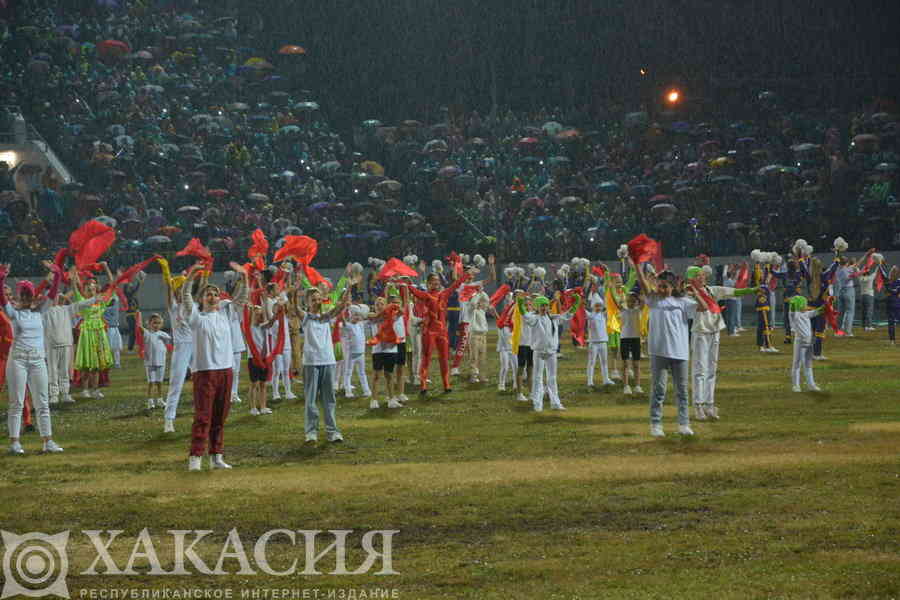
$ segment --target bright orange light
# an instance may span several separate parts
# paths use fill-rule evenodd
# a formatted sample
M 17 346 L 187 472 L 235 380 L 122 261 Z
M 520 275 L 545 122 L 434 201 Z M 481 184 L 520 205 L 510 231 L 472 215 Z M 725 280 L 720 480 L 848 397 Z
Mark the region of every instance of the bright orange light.
M 642 76 L 646 75 L 646 70 L 642 68 L 640 69 L 640 73 Z
M 668 102 L 673 104 L 678 102 L 680 98 L 680 94 L 677 90 L 673 90 L 667 93 L 666 98 Z

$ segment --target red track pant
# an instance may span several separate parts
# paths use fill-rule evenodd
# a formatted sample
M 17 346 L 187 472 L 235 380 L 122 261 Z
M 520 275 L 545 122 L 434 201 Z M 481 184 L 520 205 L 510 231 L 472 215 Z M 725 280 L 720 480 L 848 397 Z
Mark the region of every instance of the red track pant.
M 190 456 L 203 456 L 208 442 L 209 455 L 223 453 L 223 445 L 224 427 L 229 412 L 233 373 L 231 368 L 227 369 L 201 371 L 193 373 L 193 392 L 194 414 L 190 452 Z
M 445 390 L 450 388 L 449 375 L 449 341 L 446 331 L 426 331 L 422 332 L 422 358 L 419 373 L 421 387 L 422 391 L 427 389 L 428 372 L 431 360 L 432 350 L 436 348 L 438 352 L 440 368 L 443 384 Z

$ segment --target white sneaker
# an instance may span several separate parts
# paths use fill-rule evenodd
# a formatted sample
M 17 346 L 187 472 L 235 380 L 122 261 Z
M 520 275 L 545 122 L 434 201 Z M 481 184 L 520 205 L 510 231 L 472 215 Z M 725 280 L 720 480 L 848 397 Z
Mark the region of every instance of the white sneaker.
M 610 378 L 616 380 L 622 379 L 621 378 L 621 373 L 617 370 L 615 370 L 611 373 Z
M 506 389 L 505 385 L 501 383 L 502 384 L 498 384 L 497 390 L 499 391 L 497 392 L 505 392 L 506 390 Z
M 96 399 L 102 399 L 105 397 L 103 393 L 98 389 L 93 390 L 93 397 Z
M 341 434 L 336 434 L 332 436 L 329 436 L 328 441 L 331 443 L 341 443 L 345 440 L 344 439 Z
M 188 463 L 188 471 L 202 471 L 202 461 L 200 456 L 190 456 Z
M 627 374 L 629 378 L 633 377 L 634 375 L 633 369 L 630 366 L 627 370 Z
M 260 415 L 264 415 L 273 414 L 273 410 L 267 407 L 259 409 L 259 413 Z
M 387 406 L 390 410 L 391 409 L 403 408 L 403 406 L 396 398 L 392 398 L 388 400 Z
M 643 394 L 644 392 L 641 387 L 641 386 L 637 385 L 639 386 L 634 386 L 633 391 L 633 392 L 635 395 L 639 394 Z
M 693 436 L 694 432 L 693 431 L 689 425 L 679 425 L 678 429 L 678 433 L 681 435 L 688 436 Z
M 728 334 L 732 337 L 740 337 L 740 334 L 736 332 L 734 333 Z
M 280 393 L 273 393 L 272 398 L 272 400 L 281 400 L 281 396 Z
M 210 469 L 230 469 L 233 467 L 226 463 L 223 459 L 223 454 L 214 454 L 210 456 Z
M 147 399 L 146 403 L 147 409 L 151 410 L 155 408 L 155 400 L 153 399 Z
M 292 400 L 296 399 L 299 397 L 291 391 L 288 391 L 285 395 L 285 399 Z
M 792 386 L 792 392 L 793 392 L 797 393 L 802 392 L 801 386 L 799 385 L 796 385 Z
M 608 379 L 603 381 L 603 385 L 615 385 L 615 383 L 612 379 Z
M 163 398 L 157 398 L 156 401 L 156 406 L 159 408 L 163 408 L 163 410 L 166 406 L 166 400 Z
M 623 394 L 626 395 L 631 395 L 632 393 L 632 389 L 630 385 L 625 385 L 623 389 Z
M 231 398 L 231 403 L 234 404 L 241 404 L 242 400 L 237 394 L 233 394 Z
M 817 356 L 813 356 L 813 360 L 818 361 L 828 360 L 827 359 L 824 355 L 819 355 Z
M 308 444 L 316 444 L 318 440 L 316 435 L 306 435 L 305 439 L 305 443 Z
M 808 385 L 808 389 L 811 391 L 817 392 L 822 391 L 820 387 L 819 386 L 815 384 L 810 384 L 812 385 Z
M 551 406 L 551 410 L 560 411 L 567 411 L 566 407 L 561 404 L 557 404 L 559 405 Z
M 665 437 L 665 433 L 663 429 L 661 424 L 651 424 L 650 429 L 650 435 L 653 437 Z
M 470 383 L 474 384 L 479 382 L 478 376 L 476 375 L 472 375 L 470 378 Z
M 169 419 L 165 419 L 164 422 L 164 427 L 163 432 L 166 433 L 173 433 L 175 432 L 174 427 L 174 420 Z
M 62 400 L 62 402 L 67 404 L 74 403 L 75 403 L 75 399 L 69 394 L 67 394 Z
M 51 397 L 49 400 L 49 404 L 51 405 L 55 405 L 59 404 L 59 398 L 57 397 Z
M 694 406 L 695 420 L 701 421 L 705 421 L 707 419 L 707 415 L 705 409 L 703 405 L 698 404 Z
M 770 347 L 768 351 L 768 352 L 773 353 L 779 353 L 782 352 L 778 349 L 774 347 Z
M 398 398 L 397 398 L 400 402 L 405 404 L 405 403 L 409 402 L 409 398 L 404 394 L 400 394 Z
M 260 412 L 257 408 L 253 407 L 254 408 L 250 408 L 249 413 L 252 416 L 257 416 L 261 413 Z
M 372 398 L 370 402 L 369 408 L 372 409 L 377 409 L 379 408 L 379 404 L 377 400 L 377 399 Z
M 11 444 L 9 448 L 8 453 L 12 455 L 24 455 L 25 452 L 19 441 L 16 441 Z
M 451 374 L 452 376 L 456 376 L 460 374 L 460 371 L 458 367 L 451 369 Z
M 63 448 L 59 446 L 51 439 L 44 442 L 43 449 L 43 453 L 59 453 L 63 452 Z
M 717 407 L 714 405 L 710 405 L 706 407 L 705 406 L 705 410 L 707 418 L 711 420 L 717 421 L 719 420 L 719 416 L 717 411 Z
M 520 392 L 517 397 L 518 402 L 530 402 L 530 399 Z
M 85 388 L 85 389 L 82 390 L 82 395 L 81 393 L 82 398 L 88 399 L 93 398 L 93 394 L 92 394 L 91 390 Z

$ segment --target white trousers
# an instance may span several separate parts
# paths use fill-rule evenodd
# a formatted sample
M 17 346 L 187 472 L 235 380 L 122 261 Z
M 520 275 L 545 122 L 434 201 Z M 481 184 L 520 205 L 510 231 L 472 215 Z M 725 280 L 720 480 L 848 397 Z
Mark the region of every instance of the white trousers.
M 121 351 L 123 348 L 123 342 L 121 333 L 118 327 L 109 327 L 107 333 L 111 352 L 113 356 L 115 367 L 121 367 Z
M 498 384 L 505 387 L 508 378 L 511 386 L 515 386 L 515 379 L 517 367 L 517 357 L 510 351 L 500 351 L 499 355 L 500 361 L 500 370 L 498 380 Z
M 48 400 L 48 375 L 45 357 L 42 352 L 14 349 L 8 359 L 6 369 L 6 375 L 8 390 L 8 432 L 10 438 L 20 438 L 26 386 L 30 390 L 35 416 L 39 432 L 42 437 L 48 437 L 52 436 L 50 411 Z
M 69 393 L 70 376 L 73 353 L 73 347 L 69 345 L 48 348 L 47 358 L 49 385 L 49 399 L 50 403 L 57 403 L 60 399 L 60 397 L 65 398 Z
M 791 371 L 792 386 L 800 386 L 801 369 L 805 370 L 806 381 L 808 386 L 814 386 L 815 382 L 813 374 L 813 346 L 800 344 L 795 341 L 793 345 L 793 359 Z
M 242 367 L 242 352 L 233 352 L 233 371 L 232 394 L 233 397 L 238 396 L 239 377 Z
M 193 342 L 183 343 L 174 343 L 171 361 L 169 383 L 165 411 L 165 419 L 174 420 L 176 416 L 178 406 L 188 367 L 192 358 L 193 350 Z
M 699 333 L 693 332 L 691 338 L 692 397 L 694 406 L 712 406 L 715 402 L 715 390 L 720 340 L 720 333 Z
M 534 364 L 532 380 L 532 401 L 534 410 L 539 411 L 543 410 L 543 397 L 546 392 L 549 396 L 551 408 L 556 408 L 562 405 L 558 394 L 557 375 L 557 357 L 555 352 L 547 353 L 542 353 L 534 352 Z M 545 384 L 545 372 L 546 374 L 546 387 Z
M 273 395 L 278 396 L 280 393 L 280 385 L 284 386 L 286 394 L 292 393 L 290 384 L 291 352 L 289 349 L 276 356 L 273 362 L 273 375 L 272 379 Z
M 365 360 L 366 357 L 365 353 L 350 356 L 349 353 L 345 353 L 345 358 L 350 360 L 345 362 L 345 366 L 343 370 L 343 377 L 342 386 L 346 393 L 349 393 L 352 388 L 352 376 L 356 372 L 360 385 L 362 396 L 367 397 L 372 395 L 367 378 Z
M 599 358 L 602 379 L 603 383 L 609 380 L 608 365 L 608 346 L 607 342 L 589 342 L 589 350 L 587 365 L 587 386 L 594 386 L 594 375 L 596 364 Z

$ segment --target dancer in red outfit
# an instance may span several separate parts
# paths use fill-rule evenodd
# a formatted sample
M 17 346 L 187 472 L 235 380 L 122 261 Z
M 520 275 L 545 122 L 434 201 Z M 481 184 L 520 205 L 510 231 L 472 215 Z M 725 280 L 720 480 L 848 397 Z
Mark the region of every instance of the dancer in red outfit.
M 415 298 L 424 306 L 426 313 L 421 325 L 422 337 L 422 357 L 419 374 L 421 388 L 420 395 L 425 395 L 427 391 L 428 372 L 431 359 L 432 350 L 437 348 L 441 373 L 445 393 L 451 392 L 449 377 L 449 342 L 446 321 L 447 302 L 451 294 L 464 283 L 472 277 L 473 266 L 466 274 L 458 278 L 447 288 L 442 290 L 439 274 L 434 273 L 430 274 L 427 279 L 428 291 L 423 291 L 411 286 L 408 288 Z

